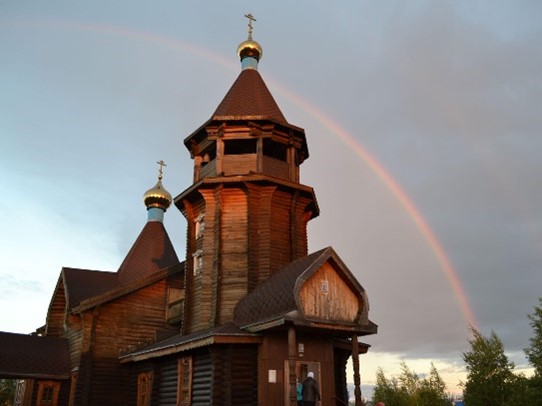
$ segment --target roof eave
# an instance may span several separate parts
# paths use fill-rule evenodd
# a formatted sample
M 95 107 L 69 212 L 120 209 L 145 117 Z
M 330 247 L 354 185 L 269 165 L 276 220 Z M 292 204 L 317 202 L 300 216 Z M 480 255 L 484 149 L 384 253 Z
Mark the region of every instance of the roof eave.
M 94 297 L 88 298 L 80 302 L 78 306 L 74 307 L 71 311 L 74 313 L 80 313 L 99 305 L 121 297 L 141 288 L 166 278 L 169 274 L 169 268 L 162 269 L 146 277 L 140 278 L 133 282 L 114 288 Z
M 155 358 L 166 356 L 212 345 L 217 344 L 258 344 L 263 340 L 260 336 L 246 333 L 248 334 L 211 334 L 203 337 L 199 337 L 189 341 L 181 343 L 167 345 L 161 348 L 138 351 L 118 357 L 121 363 L 135 362 Z

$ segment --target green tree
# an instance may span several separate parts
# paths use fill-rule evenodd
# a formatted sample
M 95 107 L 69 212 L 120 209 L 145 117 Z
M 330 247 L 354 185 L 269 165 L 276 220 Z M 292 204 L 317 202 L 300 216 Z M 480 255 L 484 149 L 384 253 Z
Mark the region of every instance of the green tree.
M 535 369 L 535 374 L 530 380 L 530 389 L 538 399 L 542 399 L 542 296 L 539 300 L 539 306 L 534 306 L 534 312 L 528 316 L 534 335 L 529 340 L 530 346 L 524 349 L 524 350 L 529 362 Z
M 12 405 L 14 400 L 15 392 L 16 381 L 11 379 L 0 379 L 0 405 Z
M 539 306 L 534 306 L 534 313 L 529 315 L 530 325 L 534 331 L 534 336 L 529 339 L 530 346 L 524 349 L 526 355 L 530 363 L 535 369 L 535 374 L 542 379 L 542 296 L 539 300 Z
M 446 386 L 445 384 L 433 363 L 432 362 L 429 376 L 422 381 L 419 390 L 419 406 L 447 406 L 451 404 L 451 397 L 446 392 Z
M 502 343 L 498 336 L 493 332 L 487 337 L 483 336 L 479 331 L 473 328 L 472 331 L 473 336 L 469 341 L 471 347 L 470 351 L 463 353 L 462 356 L 466 364 L 467 374 L 467 380 L 464 384 L 464 401 L 466 405 L 473 406 L 485 406 L 490 405 L 494 406 L 505 405 L 512 391 L 515 378 L 513 372 L 514 364 L 510 362 L 504 352 L 504 348 Z
M 401 373 L 398 377 L 394 377 L 390 379 L 386 378 L 382 369 L 378 369 L 376 377 L 376 383 L 373 396 L 373 403 L 382 402 L 389 406 L 447 406 L 451 404 L 451 397 L 446 394 L 446 385 L 438 373 L 437 369 L 431 363 L 431 371 L 427 378 L 422 379 L 412 370 L 408 366 L 405 362 L 401 362 Z
M 382 369 L 379 367 L 377 371 L 376 378 L 376 384 L 374 389 L 373 398 L 374 403 L 383 402 L 387 405 L 406 405 L 405 400 L 401 398 L 397 381 L 394 379 L 387 379 Z

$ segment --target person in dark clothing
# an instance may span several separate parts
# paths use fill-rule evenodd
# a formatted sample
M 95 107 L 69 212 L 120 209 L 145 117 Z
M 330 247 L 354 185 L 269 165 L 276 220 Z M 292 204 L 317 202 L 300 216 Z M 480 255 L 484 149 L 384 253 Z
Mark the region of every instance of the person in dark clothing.
M 315 406 L 316 402 L 320 400 L 320 395 L 318 386 L 317 382 L 314 378 L 314 373 L 309 371 L 307 378 L 303 381 L 302 396 L 304 406 Z

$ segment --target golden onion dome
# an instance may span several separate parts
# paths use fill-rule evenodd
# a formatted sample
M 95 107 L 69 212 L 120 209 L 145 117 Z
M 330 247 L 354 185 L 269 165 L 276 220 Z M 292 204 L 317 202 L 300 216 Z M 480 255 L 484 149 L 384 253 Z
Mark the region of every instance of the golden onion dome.
M 166 211 L 172 202 L 172 197 L 170 193 L 164 188 L 160 178 L 154 187 L 145 192 L 143 199 L 147 209 L 154 207 L 160 208 Z
M 263 54 L 263 49 L 259 43 L 251 39 L 247 39 L 249 40 L 244 41 L 238 46 L 237 53 L 241 61 L 246 57 L 250 57 L 255 58 L 258 62 L 262 58 Z
M 248 40 L 244 41 L 238 46 L 237 53 L 242 62 L 244 58 L 251 57 L 256 60 L 256 67 L 258 61 L 262 58 L 263 54 L 263 50 L 261 46 L 258 42 L 254 41 L 252 35 L 253 29 L 252 22 L 256 20 L 252 14 L 246 14 L 245 17 L 249 19 L 248 28 Z
M 162 184 L 163 167 L 166 164 L 162 161 L 157 162 L 160 166 L 158 180 L 155 186 L 147 191 L 143 194 L 143 199 L 147 209 L 154 208 L 160 208 L 165 212 L 172 202 L 172 197 L 170 193 L 164 188 Z

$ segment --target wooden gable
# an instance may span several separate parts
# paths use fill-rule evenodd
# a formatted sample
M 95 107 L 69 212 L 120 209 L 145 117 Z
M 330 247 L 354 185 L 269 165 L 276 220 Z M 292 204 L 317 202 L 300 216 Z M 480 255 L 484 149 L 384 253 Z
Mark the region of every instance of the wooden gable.
M 303 284 L 300 290 L 300 309 L 306 318 L 313 318 L 323 320 L 330 322 L 356 322 L 361 309 L 364 304 L 362 299 L 344 279 L 345 278 L 329 261 L 322 264 Z

